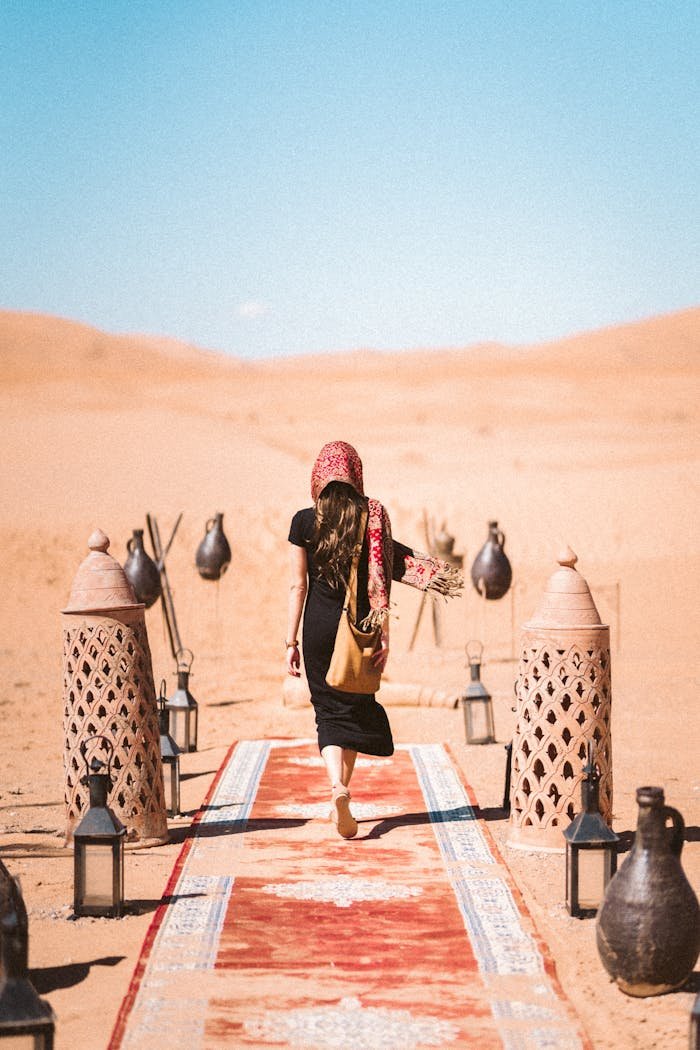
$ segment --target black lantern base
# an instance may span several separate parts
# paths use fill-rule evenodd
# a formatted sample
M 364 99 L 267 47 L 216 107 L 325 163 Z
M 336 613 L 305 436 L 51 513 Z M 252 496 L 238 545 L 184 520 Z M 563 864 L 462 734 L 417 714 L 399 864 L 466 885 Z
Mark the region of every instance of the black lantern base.
M 0 994 L 0 1046 L 20 1044 L 24 1045 L 29 1038 L 33 1039 L 33 1050 L 53 1050 L 55 1020 L 53 1012 L 49 1004 L 40 998 L 31 984 L 25 977 L 11 977 L 6 980 Z

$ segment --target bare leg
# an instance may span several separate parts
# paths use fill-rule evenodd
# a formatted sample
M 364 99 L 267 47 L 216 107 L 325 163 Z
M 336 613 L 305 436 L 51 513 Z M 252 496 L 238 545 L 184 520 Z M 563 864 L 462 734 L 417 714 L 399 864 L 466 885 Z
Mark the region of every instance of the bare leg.
M 345 752 L 339 746 L 327 745 L 321 752 L 331 784 L 332 792 L 334 822 L 340 835 L 344 838 L 353 838 L 357 833 L 357 824 L 350 811 L 350 799 L 346 784 L 343 778 L 345 772 L 348 780 L 352 772 L 356 752 Z M 344 754 L 348 754 L 351 758 L 344 762 Z
M 346 787 L 349 786 L 350 780 L 352 776 L 357 756 L 357 752 L 349 749 L 342 749 L 342 782 Z
M 321 753 L 326 766 L 327 771 L 330 781 L 332 787 L 343 784 L 343 749 L 335 745 L 329 745 L 324 747 Z

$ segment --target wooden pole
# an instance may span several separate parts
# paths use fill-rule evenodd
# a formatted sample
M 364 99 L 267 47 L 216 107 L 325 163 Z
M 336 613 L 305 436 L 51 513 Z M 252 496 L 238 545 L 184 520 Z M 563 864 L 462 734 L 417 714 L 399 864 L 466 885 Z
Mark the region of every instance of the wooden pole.
M 148 513 L 146 517 L 149 533 L 161 579 L 161 598 L 163 614 L 167 629 L 173 659 L 177 659 L 177 655 L 183 648 L 177 624 L 174 605 L 165 564 L 165 557 L 169 550 L 182 517 L 182 512 L 177 520 L 166 548 L 163 551 L 157 520 Z

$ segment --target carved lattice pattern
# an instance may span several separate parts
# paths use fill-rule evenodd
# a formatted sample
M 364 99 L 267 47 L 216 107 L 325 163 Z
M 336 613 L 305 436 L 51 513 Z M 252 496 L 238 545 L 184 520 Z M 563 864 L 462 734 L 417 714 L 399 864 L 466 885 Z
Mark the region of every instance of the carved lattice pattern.
M 567 648 L 558 648 L 551 642 L 531 646 L 526 643 L 522 649 L 517 683 L 518 713 L 513 752 L 511 806 L 511 821 L 516 828 L 523 829 L 536 841 L 538 829 L 554 834 L 553 828 L 564 830 L 581 808 L 581 785 L 588 741 L 594 742 L 596 763 L 600 770 L 600 811 L 609 825 L 612 815 L 611 691 L 610 649 L 590 644 L 572 644 Z
M 94 624 L 84 621 L 64 632 L 63 672 L 64 676 L 65 792 L 69 836 L 90 803 L 88 788 L 80 782 L 87 770 L 80 752 L 81 742 L 96 734 L 104 734 L 114 746 L 111 769 L 113 781 L 108 804 L 127 828 L 129 840 L 167 840 L 167 825 L 155 693 L 150 652 L 145 625 L 139 622 L 130 626 L 113 619 L 100 619 Z M 93 746 L 98 748 L 108 749 L 100 741 Z

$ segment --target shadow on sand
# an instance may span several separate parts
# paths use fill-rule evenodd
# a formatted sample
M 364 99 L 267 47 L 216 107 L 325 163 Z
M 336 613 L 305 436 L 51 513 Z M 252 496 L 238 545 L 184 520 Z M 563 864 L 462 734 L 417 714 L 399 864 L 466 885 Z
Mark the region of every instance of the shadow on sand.
M 59 989 L 70 988 L 79 984 L 87 978 L 93 966 L 115 966 L 127 957 L 122 955 L 97 958 L 88 962 L 71 963 L 60 966 L 33 968 L 29 969 L 29 979 L 39 995 L 46 995 Z

